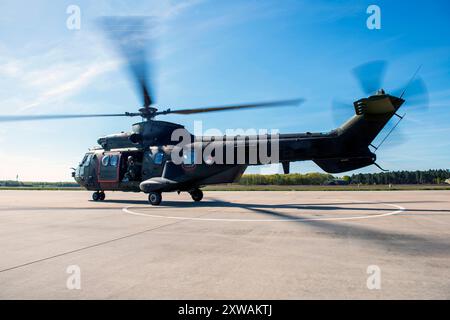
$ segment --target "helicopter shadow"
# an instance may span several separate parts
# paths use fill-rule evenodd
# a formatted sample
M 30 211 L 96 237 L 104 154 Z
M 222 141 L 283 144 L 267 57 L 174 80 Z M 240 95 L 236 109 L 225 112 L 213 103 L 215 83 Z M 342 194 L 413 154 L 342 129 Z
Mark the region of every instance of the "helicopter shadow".
M 184 201 L 163 201 L 157 208 L 240 208 L 248 210 L 254 208 L 283 209 L 312 210 L 332 211 L 343 210 L 347 210 L 388 211 L 392 211 L 392 208 L 377 208 L 343 207 L 333 203 L 328 203 L 324 205 L 310 204 L 273 204 L 237 203 L 224 201 L 215 199 L 216 200 L 208 200 L 200 202 Z M 144 205 L 149 208 L 153 208 L 147 201 L 143 200 L 104 200 L 105 203 L 112 203 L 132 205 Z M 358 204 L 360 203 L 339 203 L 341 205 Z
M 305 225 L 314 229 L 319 230 L 320 234 L 324 234 L 332 238 L 355 240 L 380 247 L 390 252 L 396 251 L 410 255 L 439 255 L 450 256 L 450 242 L 434 237 L 426 237 L 414 234 L 393 232 L 382 230 L 362 224 L 348 223 L 342 223 L 342 221 L 320 220 L 308 220 L 308 216 L 294 215 L 273 210 L 273 208 L 287 207 L 284 205 L 265 205 L 237 204 L 225 202 L 224 206 L 239 207 L 267 216 L 288 219 L 295 219 L 294 223 Z M 449 213 L 450 210 L 435 210 Z M 325 206 L 315 206 L 316 210 L 320 208 Z M 215 202 L 224 202 L 216 199 Z M 287 205 L 288 208 L 292 208 L 292 205 Z M 358 208 L 358 210 L 366 210 L 363 208 Z M 424 210 L 415 210 L 419 212 Z M 349 209 L 347 208 L 338 208 L 341 209 Z
M 343 239 L 359 241 L 368 246 L 375 246 L 389 252 L 399 252 L 413 256 L 419 255 L 432 256 L 450 256 L 450 242 L 436 237 L 428 237 L 416 234 L 383 230 L 378 227 L 371 226 L 366 224 L 351 222 L 353 223 L 343 223 L 343 221 L 319 220 L 311 220 L 309 216 L 303 216 L 296 213 L 292 214 L 279 211 L 283 209 L 300 210 L 305 209 L 321 211 L 354 210 L 364 211 L 365 210 L 392 211 L 392 208 L 373 208 L 361 206 L 361 205 L 374 204 L 373 202 L 361 203 L 328 203 L 323 205 L 313 204 L 266 204 L 236 203 L 225 201 L 218 199 L 210 198 L 203 202 L 171 201 L 164 201 L 158 208 L 241 208 L 258 214 L 264 216 L 294 220 L 292 223 L 303 225 L 316 230 L 321 236 L 325 236 L 337 239 Z M 147 201 L 131 200 L 109 200 L 109 202 L 133 205 L 144 205 L 151 208 Z M 437 210 L 407 209 L 407 212 L 437 212 L 449 214 L 450 210 Z M 426 203 L 430 201 L 404 201 L 399 203 Z M 352 208 L 342 206 L 347 204 L 358 205 L 358 207 Z
M 250 203 L 245 203 L 231 202 L 213 198 L 209 198 L 201 202 L 164 200 L 157 208 L 239 208 L 248 210 L 259 209 L 281 210 L 285 209 L 302 210 L 333 211 L 339 211 L 343 210 L 350 211 L 374 211 L 381 212 L 385 211 L 389 212 L 394 210 L 390 207 L 381 208 L 367 207 L 361 207 L 364 205 L 373 205 L 378 203 L 376 202 L 330 202 L 323 204 L 312 203 L 290 204 L 272 204 Z M 105 203 L 112 203 L 130 205 L 143 205 L 149 208 L 154 208 L 145 200 L 132 200 L 112 199 L 101 201 Z M 407 209 L 406 211 L 410 213 L 417 212 L 442 213 L 450 213 L 450 210 L 440 209 Z M 390 201 L 389 204 L 400 204 L 437 203 L 442 203 L 442 201 L 400 201 L 394 202 Z M 349 207 L 349 205 L 354 205 L 354 207 Z

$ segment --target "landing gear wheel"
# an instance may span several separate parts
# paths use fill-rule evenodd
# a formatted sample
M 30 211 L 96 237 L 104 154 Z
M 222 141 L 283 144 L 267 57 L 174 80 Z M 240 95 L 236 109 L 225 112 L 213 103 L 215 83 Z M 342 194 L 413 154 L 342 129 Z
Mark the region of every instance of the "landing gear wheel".
M 100 198 L 99 199 L 100 201 L 104 201 L 106 196 L 105 197 L 105 193 L 104 192 L 100 192 L 99 196 Z
M 92 196 L 93 201 L 99 201 L 101 197 L 100 195 L 102 194 L 99 192 L 94 192 Z
M 195 202 L 200 202 L 203 198 L 203 192 L 199 189 L 194 189 L 194 190 L 190 192 L 190 194 L 192 198 Z
M 162 200 L 162 196 L 161 193 L 155 192 L 151 192 L 148 197 L 150 204 L 156 206 L 160 204 Z

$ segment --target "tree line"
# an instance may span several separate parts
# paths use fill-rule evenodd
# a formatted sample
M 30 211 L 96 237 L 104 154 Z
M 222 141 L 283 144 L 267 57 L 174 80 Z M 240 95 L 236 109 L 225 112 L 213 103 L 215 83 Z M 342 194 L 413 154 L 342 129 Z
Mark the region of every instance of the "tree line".
M 450 170 L 446 169 L 438 170 L 416 171 L 399 171 L 361 174 L 354 174 L 350 176 L 336 177 L 330 174 L 322 173 L 305 173 L 307 174 L 294 173 L 286 175 L 282 174 L 265 175 L 255 174 L 247 174 L 243 175 L 239 182 L 240 185 L 321 185 L 332 184 L 333 181 L 339 180 L 351 184 L 362 184 L 369 185 L 378 184 L 382 185 L 393 184 L 441 184 L 450 178 Z M 56 183 L 43 182 L 0 181 L 0 187 L 56 187 L 60 188 L 71 187 L 79 187 L 75 182 L 54 182 Z
M 78 183 L 72 182 L 25 182 L 13 180 L 6 180 L 4 181 L 0 181 L 0 187 L 29 187 L 50 188 L 68 188 L 79 187 Z
M 350 184 L 399 184 L 441 184 L 450 178 L 450 170 L 446 169 L 438 170 L 416 171 L 400 171 L 360 174 L 354 174 L 350 176 L 336 177 L 330 174 L 320 173 L 312 173 L 302 174 L 296 173 L 284 175 L 284 174 L 263 175 L 257 174 L 244 174 L 239 182 L 240 185 L 318 185 L 331 184 L 333 181 L 340 180 Z
M 245 185 L 321 185 L 333 180 L 334 178 L 331 174 L 315 173 L 310 173 L 304 174 L 295 173 L 286 175 L 282 174 L 265 175 L 255 174 L 247 174 L 243 175 L 238 184 Z
M 450 170 L 446 169 L 441 169 L 439 170 L 415 171 L 402 171 L 386 172 L 367 174 L 355 174 L 350 177 L 350 183 L 355 184 L 440 184 L 445 183 L 446 180 L 450 178 Z

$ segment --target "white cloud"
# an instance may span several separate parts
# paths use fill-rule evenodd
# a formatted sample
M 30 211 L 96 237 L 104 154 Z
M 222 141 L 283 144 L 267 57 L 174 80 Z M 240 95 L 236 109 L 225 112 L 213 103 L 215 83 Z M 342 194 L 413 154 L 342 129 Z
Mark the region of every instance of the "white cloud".
M 121 62 L 116 58 L 111 58 L 98 43 L 97 38 L 88 36 L 82 39 L 76 37 L 66 45 L 61 45 L 54 47 L 42 54 L 29 55 L 19 59 L 9 54 L 3 54 L 0 58 L 0 84 L 15 86 L 15 94 L 8 93 L 0 97 L 1 105 L 17 112 L 33 109 L 38 106 L 45 106 L 57 101 L 62 101 L 75 95 L 88 86 L 98 77 L 116 69 Z
M 117 67 L 118 63 L 114 61 L 105 61 L 107 62 L 94 63 L 86 65 L 81 68 L 77 68 L 72 65 L 63 66 L 61 69 L 43 73 L 47 75 L 43 79 L 31 80 L 30 84 L 41 88 L 40 92 L 33 102 L 22 107 L 19 111 L 22 111 L 57 100 L 62 100 L 71 97 L 90 84 L 94 79 L 103 74 L 113 70 Z M 59 80 L 64 79 L 63 82 Z
M 22 71 L 21 64 L 18 60 L 11 60 L 1 65 L 0 66 L 0 75 L 8 77 L 14 77 L 18 76 L 21 71 Z
M 172 1 L 166 2 L 166 6 L 167 6 L 160 14 L 161 17 L 165 19 L 172 19 L 180 15 L 189 9 L 198 5 L 204 2 L 204 0 L 185 0 L 187 1 L 182 1 L 175 3 Z
M 5 48 L 0 53 L 0 74 L 2 78 L 0 82 L 16 83 L 16 87 L 21 88 L 19 96 L 0 96 L 0 102 L 10 110 L 17 112 L 29 111 L 39 106 L 45 106 L 55 102 L 61 102 L 76 95 L 95 81 L 98 77 L 115 70 L 123 62 L 111 50 L 110 46 L 104 46 L 105 40 L 98 34 L 97 29 L 93 28 L 86 31 L 75 33 L 70 41 L 62 40 L 42 54 L 36 54 L 31 51 L 29 55 L 24 54 L 22 58 L 18 58 L 11 54 L 4 54 Z M 149 12 L 161 21 L 161 26 L 158 26 L 158 37 L 162 34 L 164 27 L 164 21 L 171 20 L 203 2 L 203 0 L 191 0 L 189 1 L 164 1 L 152 3 L 151 7 L 148 3 L 142 4 L 149 9 L 141 12 Z M 124 2 L 122 5 L 125 10 L 122 14 L 130 14 L 139 9 L 139 6 L 130 6 Z M 108 3 L 104 3 L 97 6 L 107 12 L 117 10 Z

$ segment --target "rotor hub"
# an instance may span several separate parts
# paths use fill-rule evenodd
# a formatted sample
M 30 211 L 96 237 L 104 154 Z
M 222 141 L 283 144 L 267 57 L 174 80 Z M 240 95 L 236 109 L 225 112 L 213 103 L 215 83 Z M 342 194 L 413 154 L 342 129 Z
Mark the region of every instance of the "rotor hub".
M 149 120 L 153 119 L 156 115 L 157 109 L 153 107 L 150 107 L 146 106 L 148 107 L 143 107 L 139 109 L 140 116 L 145 119 Z

